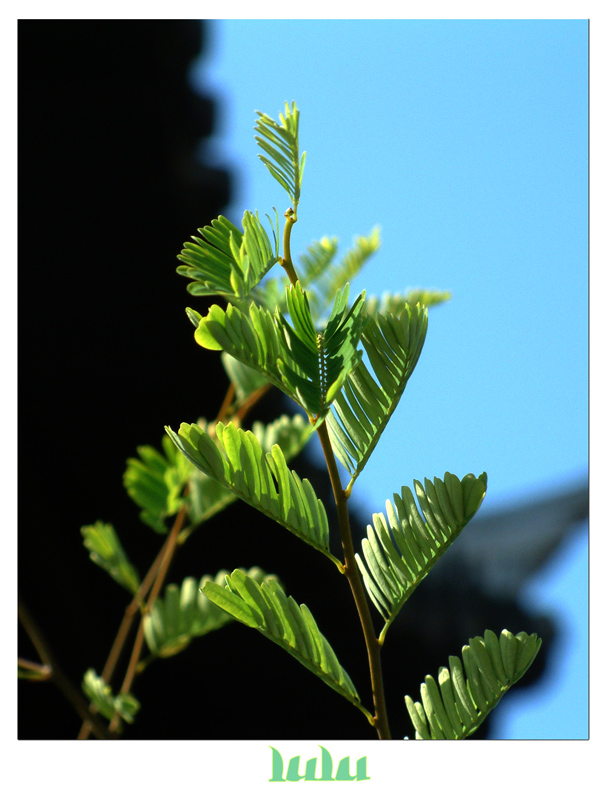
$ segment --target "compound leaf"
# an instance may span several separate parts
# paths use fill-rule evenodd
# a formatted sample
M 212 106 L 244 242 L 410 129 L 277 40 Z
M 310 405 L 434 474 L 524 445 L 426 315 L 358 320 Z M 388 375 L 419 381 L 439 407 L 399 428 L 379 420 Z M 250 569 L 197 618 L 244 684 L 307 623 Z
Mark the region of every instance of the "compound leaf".
M 437 683 L 430 674 L 421 685 L 421 702 L 414 702 L 408 694 L 405 699 L 406 706 L 416 731 L 415 739 L 464 739 L 475 731 L 508 690 L 522 677 L 532 663 L 542 643 L 536 634 L 529 635 L 524 632 L 515 635 L 504 629 L 498 638 L 493 631 L 486 630 L 483 637 L 474 637 L 462 650 L 463 664 L 458 657 L 449 657 L 449 668 L 440 667 Z
M 241 363 L 259 372 L 306 410 L 310 418 L 315 420 L 325 416 L 336 393 L 359 358 L 357 346 L 366 318 L 362 315 L 364 295 L 360 295 L 348 310 L 347 303 L 349 288 L 347 284 L 335 297 L 331 315 L 324 331 L 316 331 L 305 292 L 298 285 L 286 287 L 286 301 L 292 323 L 288 323 L 280 311 L 273 314 L 251 301 L 245 312 L 230 303 L 225 310 L 214 304 L 205 317 L 199 317 L 194 337 L 199 345 L 212 350 L 222 350 Z
M 427 309 L 421 305 L 410 306 L 406 305 L 399 316 L 378 314 L 374 317 L 368 316 L 361 337 L 362 345 L 376 377 L 372 376 L 364 361 L 360 361 L 347 377 L 327 416 L 327 426 L 335 454 L 350 473 L 349 490 L 365 466 L 400 399 L 419 358 L 425 339 L 427 328 Z
M 93 669 L 88 669 L 84 676 L 82 687 L 85 694 L 103 716 L 111 721 L 116 713 L 128 723 L 133 724 L 135 715 L 141 706 L 131 693 L 122 693 L 114 696 L 111 691 L 111 687 L 106 684 L 102 677 L 98 676 Z
M 216 480 L 208 474 L 195 468 L 187 457 L 187 462 L 191 469 L 187 499 L 187 510 L 190 521 L 195 525 L 199 525 L 238 499 L 230 487 Z M 274 444 L 278 444 L 282 450 L 286 461 L 290 461 L 301 451 L 309 439 L 313 431 L 306 419 L 301 415 L 297 414 L 292 417 L 285 414 L 269 424 L 254 422 L 252 426 L 252 432 L 259 442 L 263 451 L 270 451 Z M 205 431 L 209 430 L 205 419 L 199 419 L 197 425 Z
M 166 533 L 168 530 L 165 519 L 176 514 L 183 503 L 183 492 L 192 471 L 191 465 L 166 434 L 162 439 L 163 455 L 152 447 L 147 445 L 136 448 L 140 459 L 131 458 L 127 459 L 127 468 L 122 478 L 129 497 L 141 508 L 140 519 L 158 533 Z
M 180 586 L 169 584 L 164 591 L 164 596 L 157 598 L 149 614 L 145 615 L 143 624 L 145 639 L 150 652 L 155 656 L 162 658 L 173 656 L 187 647 L 193 639 L 218 629 L 233 621 L 233 616 L 209 601 L 202 591 L 205 584 L 211 580 L 219 586 L 224 586 L 227 572 L 222 570 L 216 576 L 204 575 L 200 581 L 188 576 Z M 259 582 L 266 576 L 265 572 L 256 566 L 244 572 L 253 580 Z
M 307 296 L 299 283 L 286 289 L 287 303 L 292 325 L 280 315 L 281 327 L 286 351 L 292 354 L 291 363 L 282 362 L 278 364 L 286 391 L 292 398 L 297 400 L 314 420 L 324 417 L 332 401 L 350 372 L 360 359 L 360 353 L 357 347 L 365 322 L 363 312 L 364 294 L 359 295 L 351 307 L 347 308 L 349 289 L 348 283 L 336 294 L 331 315 L 323 332 L 316 332 Z
M 259 135 L 254 138 L 264 152 L 258 156 L 270 173 L 286 191 L 291 201 L 295 215 L 300 197 L 301 185 L 305 162 L 305 152 L 299 158 L 299 112 L 294 101 L 291 108 L 286 102 L 284 115 L 280 113 L 280 124 L 264 113 L 255 111 L 259 118 L 256 123 L 255 130 Z
M 304 605 L 299 606 L 291 596 L 287 597 L 283 589 L 274 577 L 268 576 L 259 584 L 240 570 L 235 570 L 226 580 L 225 587 L 208 581 L 203 588 L 204 594 L 214 603 L 244 624 L 258 630 L 265 636 L 288 652 L 332 688 L 351 702 L 371 720 L 371 715 L 362 705 L 358 694 L 348 674 L 342 667 L 329 643 L 321 633 L 309 609 Z
M 386 622 L 378 640 L 383 642 L 387 631 L 400 609 L 440 557 L 453 542 L 477 511 L 485 496 L 487 480 L 485 472 L 478 477 L 468 473 L 461 481 L 454 475 L 446 473 L 443 481 L 437 478 L 432 482 L 425 478 L 424 485 L 415 480 L 415 489 L 420 511 L 409 488 L 402 487 L 401 495 L 394 494 L 395 509 L 388 500 L 386 504 L 387 520 L 383 514 L 373 514 L 373 526 L 367 526 L 368 537 L 362 541 L 363 556 L 355 554 L 368 594 Z
M 306 478 L 301 480 L 295 472 L 288 469 L 285 455 L 279 444 L 272 444 L 270 452 L 264 452 L 259 441 L 253 432 L 240 429 L 233 424 L 218 423 L 215 430 L 216 441 L 198 425 L 182 423 L 177 434 L 168 427 L 167 431 L 175 443 L 196 467 L 228 488 L 238 497 L 285 527 L 304 541 L 322 552 L 340 567 L 340 562 L 330 553 L 328 523 L 325 509 Z
M 371 316 L 391 314 L 398 317 L 407 306 L 415 306 L 417 303 L 428 308 L 431 306 L 438 305 L 451 299 L 451 293 L 447 291 L 430 290 L 420 289 L 412 289 L 403 294 L 393 294 L 386 291 L 381 297 L 373 296 L 367 297 L 366 303 L 365 312 Z
M 194 296 L 213 295 L 217 294 L 242 299 L 255 287 L 278 260 L 279 220 L 274 228 L 272 220 L 273 246 L 257 215 L 245 210 L 242 222 L 243 232 L 221 215 L 208 225 L 198 230 L 202 238 L 193 236 L 191 242 L 186 242 L 178 258 L 184 265 L 177 268 L 177 273 L 183 275 L 191 280 L 187 287 L 188 292 Z
M 131 564 L 119 540 L 114 527 L 110 524 L 98 521 L 94 524 L 81 527 L 81 532 L 84 538 L 84 545 L 89 550 L 91 560 L 109 573 L 114 580 L 133 594 L 137 592 L 140 582 L 136 568 Z

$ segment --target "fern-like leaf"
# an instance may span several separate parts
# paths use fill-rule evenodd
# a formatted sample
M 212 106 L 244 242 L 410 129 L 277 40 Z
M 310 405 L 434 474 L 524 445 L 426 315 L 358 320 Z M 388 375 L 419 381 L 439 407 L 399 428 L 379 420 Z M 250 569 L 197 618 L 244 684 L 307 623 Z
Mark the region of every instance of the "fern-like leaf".
M 153 655 L 162 658 L 170 657 L 180 652 L 190 644 L 191 640 L 218 629 L 233 621 L 233 617 L 208 600 L 202 592 L 204 585 L 211 580 L 219 586 L 225 586 L 226 571 L 221 571 L 215 576 L 206 575 L 199 581 L 191 577 L 185 578 L 180 587 L 175 584 L 169 584 L 164 591 L 164 596 L 157 598 L 149 614 L 144 617 L 144 633 L 147 646 Z M 244 572 L 253 580 L 259 582 L 267 575 L 258 566 Z
M 324 418 L 337 392 L 360 357 L 357 346 L 365 321 L 363 310 L 364 294 L 360 295 L 348 310 L 347 303 L 349 288 L 348 284 L 337 294 L 330 318 L 323 332 L 316 332 L 306 294 L 298 283 L 287 288 L 287 297 L 292 326 L 281 316 L 281 321 L 286 350 L 292 353 L 295 364 L 294 368 L 288 363 L 282 362 L 278 364 L 288 394 L 296 399 L 313 419 Z
M 131 693 L 121 693 L 116 696 L 112 695 L 111 687 L 106 684 L 102 677 L 98 676 L 92 668 L 85 673 L 82 685 L 83 692 L 105 718 L 112 720 L 116 714 L 131 725 L 134 721 L 134 717 L 140 707 L 139 703 Z
M 474 637 L 462 650 L 463 664 L 458 657 L 450 656 L 449 668 L 440 667 L 437 682 L 431 675 L 425 676 L 425 682 L 421 684 L 421 702 L 414 702 L 410 696 L 405 697 L 406 706 L 416 731 L 415 739 L 464 739 L 474 732 L 500 700 L 508 689 L 520 679 L 531 665 L 542 643 L 536 634 L 529 635 L 524 632 L 515 635 L 504 629 L 498 638 L 493 631 L 486 630 L 483 637 Z
M 399 401 L 421 353 L 427 330 L 427 310 L 423 307 L 406 305 L 399 316 L 377 314 L 375 318 L 368 316 L 361 338 L 362 345 L 375 374 L 375 380 L 362 360 L 347 377 L 327 417 L 327 426 L 335 454 L 350 473 L 349 490 L 367 462 Z
M 371 715 L 362 705 L 358 694 L 347 672 L 343 669 L 330 645 L 321 633 L 309 609 L 304 605 L 298 605 L 292 597 L 287 596 L 276 579 L 271 576 L 266 577 L 262 583 L 258 584 L 240 570 L 236 570 L 227 578 L 225 587 L 207 581 L 202 590 L 211 601 L 246 625 L 257 629 L 265 636 L 288 652 L 332 688 L 356 706 L 372 721 Z
M 380 247 L 379 229 L 375 227 L 369 236 L 359 236 L 355 238 L 353 247 L 347 250 L 341 259 L 335 261 L 337 246 L 337 238 L 324 238 L 319 242 L 314 242 L 302 256 L 299 261 L 299 279 L 308 296 L 313 318 L 320 320 L 326 316 L 334 299 L 339 291 L 346 283 L 351 282 L 370 258 Z
M 286 191 L 291 201 L 295 215 L 299 201 L 306 153 L 299 157 L 299 112 L 294 101 L 291 109 L 288 103 L 285 104 L 285 113 L 280 115 L 280 124 L 264 113 L 255 111 L 259 118 L 256 123 L 255 130 L 259 135 L 254 137 L 264 153 L 258 156 L 270 173 Z
M 351 281 L 380 246 L 379 231 L 376 227 L 368 237 L 362 236 L 356 237 L 353 247 L 346 251 L 341 260 L 335 261 L 338 241 L 335 237 L 330 238 L 326 237 L 311 244 L 298 260 L 298 275 L 299 281 L 307 296 L 313 319 L 321 322 L 329 315 L 332 303 L 339 290 L 347 283 Z M 283 315 L 289 311 L 285 291 L 290 282 L 286 276 L 267 279 L 253 294 L 256 301 L 270 310 L 277 308 Z
M 202 238 L 192 237 L 193 241 L 185 243 L 178 258 L 184 265 L 177 268 L 177 273 L 183 275 L 191 280 L 187 287 L 189 293 L 196 296 L 217 294 L 243 299 L 261 280 L 278 259 L 279 221 L 274 229 L 272 220 L 273 246 L 257 215 L 245 210 L 242 222 L 243 232 L 222 216 L 198 231 Z
M 114 527 L 110 524 L 98 521 L 94 524 L 81 527 L 81 532 L 84 538 L 84 545 L 89 550 L 91 560 L 103 569 L 107 571 L 114 580 L 133 594 L 137 592 L 140 582 L 139 576 L 136 569 L 130 562 L 119 540 Z
M 197 325 L 194 336 L 197 343 L 204 348 L 212 350 L 222 350 L 241 363 L 259 372 L 271 383 L 282 389 L 282 378 L 277 364 L 278 360 L 287 361 L 290 356 L 285 352 L 282 338 L 279 332 L 280 324 L 276 317 L 263 307 L 251 302 L 245 312 L 229 302 L 225 310 L 217 305 L 212 305 L 205 317 L 188 308 L 191 320 Z
M 425 478 L 424 486 L 416 480 L 414 484 L 420 511 L 409 488 L 402 487 L 401 495 L 394 494 L 395 508 L 387 501 L 387 521 L 383 514 L 373 514 L 373 526 L 367 526 L 368 537 L 362 541 L 363 558 L 356 553 L 356 559 L 369 595 L 386 622 L 378 640 L 383 643 L 387 631 L 400 609 L 440 557 L 453 542 L 477 511 L 485 497 L 487 481 L 485 472 L 478 477 L 468 473 L 461 481 L 454 475 L 446 473 L 443 481 L 437 478 L 432 482 Z
M 231 489 L 193 466 L 188 457 L 187 462 L 191 469 L 188 486 L 187 507 L 189 518 L 193 525 L 199 525 L 238 499 Z M 309 439 L 313 431 L 306 419 L 298 414 L 292 417 L 283 415 L 271 423 L 253 422 L 252 432 L 259 442 L 263 451 L 269 452 L 275 443 L 279 445 L 287 462 L 296 456 L 303 448 Z M 198 419 L 198 426 L 208 432 L 206 420 Z
M 405 310 L 406 306 L 414 306 L 418 303 L 423 306 L 428 307 L 438 305 L 451 299 L 451 293 L 447 291 L 430 290 L 420 289 L 414 289 L 402 294 L 393 294 L 386 291 L 381 297 L 373 296 L 367 297 L 365 311 L 369 315 L 374 317 L 378 314 L 399 316 Z
M 342 563 L 329 552 L 329 534 L 326 510 L 307 479 L 301 480 L 295 472 L 288 469 L 284 452 L 278 444 L 274 444 L 269 452 L 264 452 L 256 436 L 252 432 L 239 429 L 232 423 L 225 425 L 219 422 L 216 427 L 216 441 L 198 425 L 182 423 L 177 434 L 169 428 L 166 429 L 175 443 L 197 468 L 232 490 L 235 495 L 283 526 L 307 543 L 322 552 L 340 568 Z
M 266 309 L 251 302 L 245 312 L 230 303 L 225 310 L 214 304 L 205 317 L 192 314 L 192 320 L 197 323 L 195 338 L 199 345 L 212 350 L 223 350 L 238 361 L 257 371 L 303 407 L 314 421 L 325 416 L 336 393 L 359 358 L 359 353 L 356 349 L 365 320 L 363 312 L 364 294 L 360 295 L 348 310 L 347 305 L 349 286 L 345 286 L 336 296 L 328 323 L 323 331 L 316 331 L 305 292 L 297 285 L 286 289 L 287 304 L 292 325 L 278 312 L 272 315 Z
M 164 520 L 176 514 L 184 502 L 182 494 L 192 471 L 191 466 L 167 435 L 162 438 L 163 455 L 152 447 L 147 445 L 136 448 L 140 459 L 131 458 L 127 459 L 127 468 L 122 478 L 129 497 L 141 508 L 140 519 L 158 533 L 165 533 L 169 530 Z

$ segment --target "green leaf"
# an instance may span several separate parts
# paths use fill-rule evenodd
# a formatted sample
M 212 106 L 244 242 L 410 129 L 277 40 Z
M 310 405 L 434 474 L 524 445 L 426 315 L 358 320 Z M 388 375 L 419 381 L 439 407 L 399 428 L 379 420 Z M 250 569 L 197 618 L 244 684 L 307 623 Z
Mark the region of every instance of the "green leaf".
M 193 525 L 199 525 L 238 499 L 237 495 L 228 487 L 198 469 L 194 469 L 188 458 L 191 469 L 187 499 L 188 516 Z M 314 431 L 303 416 L 297 414 L 292 417 L 283 415 L 273 422 L 268 424 L 253 422 L 252 431 L 260 443 L 262 450 L 269 452 L 274 444 L 278 444 L 282 450 L 286 461 L 290 461 L 301 451 Z M 199 419 L 197 425 L 207 432 L 207 422 L 203 419 Z
M 475 637 L 462 649 L 464 668 L 459 658 L 450 657 L 449 662 L 450 669 L 440 667 L 438 683 L 429 674 L 421 686 L 422 703 L 414 702 L 408 695 L 405 699 L 406 706 L 416 731 L 416 739 L 464 739 L 475 731 L 508 690 L 523 676 L 536 656 L 542 643 L 536 634 L 519 633 L 515 636 L 507 630 L 503 630 L 499 638 L 493 631 L 485 630 L 484 638 Z
M 399 316 L 406 306 L 414 306 L 418 304 L 427 307 L 438 305 L 451 299 L 451 293 L 447 291 L 416 289 L 412 289 L 403 294 L 393 294 L 386 291 L 381 297 L 373 296 L 367 297 L 365 310 L 367 314 L 374 317 L 378 314 Z
M 140 582 L 137 571 L 128 559 L 124 550 L 112 525 L 98 521 L 94 524 L 81 527 L 81 532 L 84 538 L 84 545 L 89 550 L 91 560 L 109 573 L 114 580 L 133 594 L 138 590 Z
M 284 349 L 283 340 L 279 333 L 280 323 L 276 317 L 261 306 L 251 302 L 246 312 L 229 303 L 225 310 L 217 305 L 212 305 L 206 316 L 200 318 L 199 323 L 194 335 L 197 343 L 207 349 L 224 351 L 239 362 L 261 373 L 268 381 L 282 389 L 282 378 L 277 365 L 278 360 L 288 361 L 290 357 Z
M 192 237 L 193 242 L 186 242 L 178 258 L 185 265 L 177 267 L 177 272 L 193 281 L 186 286 L 189 293 L 196 296 L 211 295 L 220 295 L 242 299 L 255 287 L 278 260 L 279 223 L 278 216 L 275 229 L 270 218 L 273 235 L 273 246 L 257 215 L 245 210 L 241 231 L 222 215 L 208 226 L 198 229 L 202 238 Z
M 131 458 L 127 459 L 127 468 L 122 479 L 128 494 L 135 503 L 142 509 L 140 516 L 143 522 L 159 533 L 165 533 L 169 531 L 164 519 L 176 515 L 183 503 L 183 492 L 192 471 L 189 463 L 166 434 L 162 439 L 163 455 L 151 446 L 142 446 L 137 448 L 139 459 Z
M 363 312 L 364 294 L 360 294 L 349 310 L 347 304 L 349 284 L 336 294 L 331 315 L 323 332 L 316 332 L 306 294 L 298 283 L 286 289 L 288 306 L 292 325 L 280 316 L 285 349 L 292 354 L 295 365 L 283 362 L 278 364 L 287 393 L 299 402 L 312 418 L 317 419 L 325 416 L 331 403 L 350 372 L 359 361 L 360 355 L 357 347 L 365 322 Z
M 271 174 L 286 191 L 291 201 L 295 214 L 300 199 L 301 184 L 305 162 L 305 152 L 299 158 L 299 112 L 294 101 L 291 108 L 286 102 L 284 115 L 280 113 L 280 124 L 266 114 L 256 111 L 259 118 L 256 123 L 255 130 L 259 135 L 254 138 L 264 152 L 259 157 Z
M 195 334 L 196 342 L 208 349 L 223 350 L 236 360 L 260 373 L 305 409 L 311 420 L 325 416 L 336 393 L 359 358 L 359 353 L 356 349 L 365 321 L 363 310 L 364 294 L 360 295 L 348 310 L 347 305 L 349 286 L 345 286 L 336 296 L 330 318 L 323 331 L 316 331 L 306 295 L 298 284 L 285 290 L 292 325 L 280 313 L 270 314 L 266 309 L 251 302 L 245 312 L 230 303 L 225 310 L 214 304 L 205 317 L 200 318 Z
M 337 395 L 327 418 L 327 427 L 335 454 L 351 474 L 350 489 L 369 459 L 400 399 L 419 358 L 425 339 L 427 328 L 427 311 L 423 306 L 406 306 L 399 316 L 377 314 L 375 318 L 367 316 L 361 340 L 364 351 L 374 372 L 374 378 L 364 361 L 360 361 L 347 377 L 341 390 Z
M 111 691 L 111 687 L 106 684 L 103 678 L 99 677 L 93 669 L 88 669 L 84 676 L 82 687 L 85 694 L 91 702 L 95 704 L 100 714 L 111 721 L 116 713 L 128 723 L 133 724 L 135 715 L 141 706 L 131 693 L 121 693 L 114 697 Z
M 150 652 L 157 657 L 166 658 L 174 655 L 186 648 L 193 639 L 218 629 L 233 621 L 233 616 L 209 601 L 201 590 L 209 580 L 220 586 L 224 586 L 227 572 L 222 570 L 215 576 L 206 575 L 199 581 L 191 577 L 185 578 L 180 587 L 170 583 L 165 589 L 164 596 L 157 598 L 149 614 L 145 615 L 143 624 L 145 639 Z M 267 574 L 256 566 L 244 572 L 254 581 L 260 582 Z
M 373 514 L 373 526 L 367 526 L 368 537 L 362 541 L 363 556 L 355 554 L 368 594 L 386 622 L 378 641 L 383 642 L 388 629 L 398 612 L 439 558 L 454 541 L 479 508 L 485 495 L 487 480 L 485 472 L 478 477 L 468 473 L 461 482 L 454 474 L 446 473 L 443 481 L 437 478 L 432 482 L 426 479 L 423 486 L 415 480 L 415 490 L 421 511 L 419 511 L 409 487 L 402 487 L 401 495 L 394 494 L 394 506 L 386 502 L 387 520 L 383 514 Z
M 375 227 L 369 236 L 359 236 L 355 238 L 353 247 L 347 250 L 340 260 L 334 261 L 337 250 L 337 238 L 326 238 L 313 243 L 299 259 L 299 280 L 307 295 L 313 319 L 320 320 L 329 314 L 333 299 L 346 283 L 351 282 L 361 269 L 380 247 L 379 229 Z M 281 308 L 282 313 L 286 310 Z
M 305 605 L 299 606 L 292 597 L 288 597 L 274 577 L 268 575 L 259 585 L 240 570 L 235 570 L 227 579 L 224 587 L 208 581 L 203 588 L 204 594 L 215 604 L 247 626 L 257 629 L 265 636 L 288 652 L 332 688 L 351 702 L 371 720 L 371 715 L 362 705 L 358 694 L 348 674 L 341 666 L 334 652 L 324 636 L 320 632 L 313 616 Z
M 233 491 L 235 495 L 283 526 L 307 543 L 322 552 L 340 568 L 340 562 L 330 553 L 328 523 L 325 508 L 306 479 L 301 480 L 295 472 L 288 469 L 285 455 L 279 444 L 273 444 L 269 452 L 265 452 L 254 433 L 237 428 L 232 422 L 227 425 L 218 422 L 215 430 L 217 442 L 198 425 L 182 423 L 177 434 L 169 428 L 166 429 L 175 443 L 196 467 Z
M 230 380 L 234 387 L 238 404 L 242 404 L 246 400 L 269 382 L 262 374 L 240 362 L 225 352 L 221 352 L 221 357 L 223 366 Z

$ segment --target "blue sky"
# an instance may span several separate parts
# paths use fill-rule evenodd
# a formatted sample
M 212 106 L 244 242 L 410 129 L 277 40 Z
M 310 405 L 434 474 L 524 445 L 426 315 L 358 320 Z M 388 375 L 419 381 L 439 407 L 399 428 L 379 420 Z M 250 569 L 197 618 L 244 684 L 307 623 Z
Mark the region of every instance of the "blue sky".
M 414 478 L 488 472 L 487 507 L 496 508 L 577 483 L 587 474 L 587 23 L 580 20 L 214 20 L 209 51 L 193 74 L 220 102 L 217 135 L 209 151 L 237 175 L 229 217 L 238 223 L 245 208 L 263 213 L 287 208 L 288 200 L 257 158 L 253 132 L 255 108 L 276 117 L 287 101 L 295 100 L 301 111 L 301 144 L 308 153 L 297 226 L 293 229 L 293 256 L 324 235 L 337 236 L 343 249 L 380 224 L 383 246 L 351 288 L 374 294 L 416 287 L 449 289 L 454 298 L 431 312 L 424 352 L 388 430 L 356 485 L 358 507 L 371 512 L 383 510 L 385 500 Z M 587 529 L 585 525 L 528 588 L 527 602 L 557 616 L 565 636 L 553 670 L 538 689 L 507 705 L 501 714 L 499 735 L 509 738 L 585 738 L 587 734 Z

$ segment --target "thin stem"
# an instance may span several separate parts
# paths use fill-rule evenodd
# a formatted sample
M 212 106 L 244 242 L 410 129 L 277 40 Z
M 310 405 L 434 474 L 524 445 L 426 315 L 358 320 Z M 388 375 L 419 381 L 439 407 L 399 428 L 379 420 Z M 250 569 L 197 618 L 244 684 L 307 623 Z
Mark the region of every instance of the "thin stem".
M 52 679 L 52 668 L 47 664 L 42 664 L 18 657 L 18 668 L 29 674 L 19 677 L 32 681 L 46 681 Z
M 19 619 L 32 642 L 45 667 L 49 668 L 51 672 L 50 678 L 70 704 L 82 719 L 87 722 L 98 738 L 106 739 L 111 737 L 103 725 L 93 717 L 84 698 L 67 677 L 53 655 L 36 623 L 20 598 L 18 604 L 18 611 Z
M 168 542 L 168 538 L 153 563 L 126 610 L 111 650 L 101 675 L 106 684 L 110 683 L 119 659 L 126 642 L 137 612 L 141 609 L 156 576 L 165 554 Z M 78 735 L 78 740 L 86 740 L 90 734 L 91 730 L 90 725 L 85 721 Z M 90 707 L 91 713 L 96 707 L 92 703 Z
M 348 495 L 342 488 L 335 458 L 325 422 L 322 422 L 317 431 L 322 447 L 328 469 L 336 505 L 344 557 L 344 573 L 348 579 L 362 626 L 368 657 L 375 712 L 374 724 L 380 739 L 391 739 L 386 706 L 380 656 L 381 646 L 376 636 L 365 592 L 355 558 L 347 504 Z
M 169 544 L 173 550 L 172 556 L 176 547 L 183 544 L 192 529 L 182 530 L 183 518 L 173 538 L 175 526 L 166 540 L 131 602 L 127 607 L 101 676 L 106 684 L 110 683 L 138 611 L 142 609 L 145 602 L 145 598 L 153 585 L 159 570 L 163 564 L 164 576 L 169 565 L 170 561 L 166 562 L 165 557 Z M 256 391 L 239 407 L 234 416 L 241 422 L 244 417 L 272 386 L 267 384 Z M 228 414 L 234 397 L 235 387 L 230 385 L 218 416 L 217 421 Z M 78 740 L 87 740 L 92 730 L 91 724 L 85 720 L 78 735 Z M 133 648 L 140 654 L 143 642 L 143 629 L 141 624 Z M 152 599 L 151 593 L 146 606 L 151 607 L 160 589 L 161 583 Z M 134 672 L 128 684 L 132 684 L 138 660 L 131 657 Z M 95 713 L 97 707 L 92 703 L 88 709 L 91 714 Z M 183 506 L 181 510 L 185 514 Z
M 161 589 L 176 548 L 177 539 L 185 520 L 185 508 L 183 504 L 180 509 L 172 529 L 168 537 L 165 550 L 158 569 L 156 577 L 147 601 L 145 614 L 142 615 L 130 659 L 122 686 L 119 694 L 124 694 L 129 692 L 135 677 L 144 639 L 144 622 L 145 616 L 151 609 Z M 117 731 L 120 719 L 116 714 L 109 725 L 110 732 Z
M 292 228 L 297 219 L 296 215 L 292 208 L 289 208 L 285 213 L 286 221 L 283 234 L 283 242 L 284 256 L 280 262 L 284 268 L 291 282 L 294 286 L 298 279 L 292 260 L 290 248 L 290 237 Z
M 227 392 L 222 405 L 217 416 L 216 422 L 222 421 L 228 414 L 234 399 L 235 393 L 235 386 L 231 382 Z
M 373 723 L 380 739 L 391 739 L 386 706 L 380 656 L 381 645 L 376 636 L 369 607 L 356 561 L 352 538 L 347 504 L 350 494 L 349 490 L 343 491 L 334 454 L 325 421 L 317 428 L 331 482 L 335 501 L 344 556 L 344 567 L 342 571 L 347 577 L 354 599 L 362 627 L 368 656 L 371 682 L 375 712 Z M 283 263 L 292 284 L 299 280 L 290 256 L 290 234 L 297 217 L 291 208 L 285 214 L 287 219 L 284 231 L 284 255 Z

